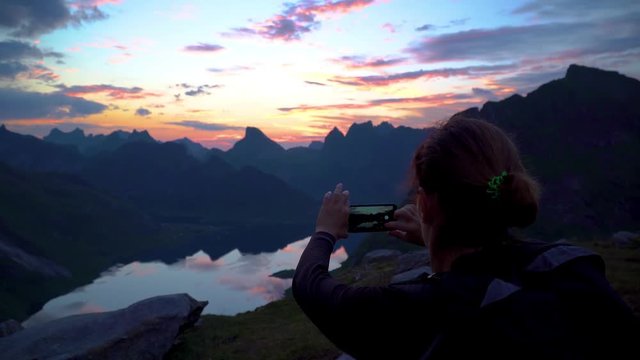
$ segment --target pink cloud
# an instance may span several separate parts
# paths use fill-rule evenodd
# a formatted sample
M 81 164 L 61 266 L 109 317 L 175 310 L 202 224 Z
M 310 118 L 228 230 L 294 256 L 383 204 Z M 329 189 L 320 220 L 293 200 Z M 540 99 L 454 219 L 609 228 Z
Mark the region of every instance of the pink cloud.
M 262 22 L 256 22 L 250 27 L 235 28 L 231 33 L 225 35 L 238 36 L 256 35 L 267 39 L 287 41 L 299 40 L 302 35 L 316 29 L 320 26 L 319 18 L 329 16 L 333 14 L 343 14 L 358 10 L 373 4 L 375 0 L 342 0 L 327 2 L 320 4 L 304 0 L 297 3 L 287 3 L 284 11 Z
M 390 33 L 395 33 L 396 31 L 396 30 L 395 26 L 390 23 L 386 23 L 382 25 L 382 28 Z
M 225 48 L 221 46 L 216 44 L 204 43 L 201 42 L 196 45 L 189 45 L 184 47 L 183 50 L 189 52 L 217 52 L 224 49 Z

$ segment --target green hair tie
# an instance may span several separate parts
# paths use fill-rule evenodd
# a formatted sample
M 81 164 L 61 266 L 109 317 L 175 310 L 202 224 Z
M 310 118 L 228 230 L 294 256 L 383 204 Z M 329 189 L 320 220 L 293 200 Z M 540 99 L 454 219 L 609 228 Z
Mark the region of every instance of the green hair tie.
M 503 182 L 505 177 L 507 176 L 507 172 L 503 171 L 500 175 L 492 177 L 488 183 L 488 186 L 487 193 L 491 194 L 491 198 L 494 199 L 498 198 L 500 191 L 500 187 Z

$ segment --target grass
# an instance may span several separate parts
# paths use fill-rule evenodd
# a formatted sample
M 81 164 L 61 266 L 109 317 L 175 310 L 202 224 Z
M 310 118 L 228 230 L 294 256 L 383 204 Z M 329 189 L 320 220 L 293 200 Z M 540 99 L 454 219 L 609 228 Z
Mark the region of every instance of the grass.
M 321 334 L 318 330 L 304 315 L 288 291 L 283 300 L 276 301 L 252 311 L 233 316 L 202 315 L 200 326 L 186 331 L 179 339 L 179 343 L 167 354 L 166 359 L 335 359 L 341 352 Z M 600 254 L 605 260 L 607 267 L 607 276 L 612 285 L 631 307 L 636 315 L 640 317 L 640 247 L 623 249 L 610 246 L 607 242 L 589 241 L 574 241 L 576 244 L 590 248 Z M 331 274 L 345 283 L 359 285 L 374 285 L 387 284 L 393 274 L 394 264 L 381 262 L 366 266 L 358 264 L 338 269 Z M 377 244 L 385 244 L 381 239 L 373 239 Z
M 590 248 L 602 256 L 606 264 L 606 275 L 613 288 L 618 292 L 625 301 L 631 308 L 636 316 L 640 318 L 640 241 L 637 240 L 633 246 L 629 248 L 616 248 L 609 243 L 596 241 L 587 243 L 577 243 L 580 245 Z

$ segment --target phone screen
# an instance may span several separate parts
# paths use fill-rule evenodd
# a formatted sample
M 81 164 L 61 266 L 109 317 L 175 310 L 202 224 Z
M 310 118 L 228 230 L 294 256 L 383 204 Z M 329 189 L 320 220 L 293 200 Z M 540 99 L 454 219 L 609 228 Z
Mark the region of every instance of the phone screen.
M 397 207 L 393 204 L 375 204 L 373 205 L 354 205 L 350 206 L 349 221 L 348 219 L 349 225 L 348 232 L 370 232 L 387 231 L 384 225 L 387 222 L 393 220 L 394 212 Z

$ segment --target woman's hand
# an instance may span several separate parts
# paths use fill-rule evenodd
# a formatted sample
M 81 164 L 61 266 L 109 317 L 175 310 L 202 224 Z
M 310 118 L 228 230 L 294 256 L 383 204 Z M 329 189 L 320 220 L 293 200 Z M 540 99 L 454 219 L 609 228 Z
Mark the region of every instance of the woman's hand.
M 420 215 L 419 214 L 416 205 L 408 204 L 395 211 L 394 216 L 395 220 L 387 223 L 384 225 L 390 230 L 388 234 L 402 240 L 421 246 L 425 246 L 422 236 Z
M 343 185 L 339 182 L 333 192 L 327 192 L 324 196 L 322 204 L 316 222 L 316 232 L 321 231 L 327 232 L 331 234 L 337 239 L 346 238 L 348 234 L 349 197 L 349 191 L 343 191 Z

